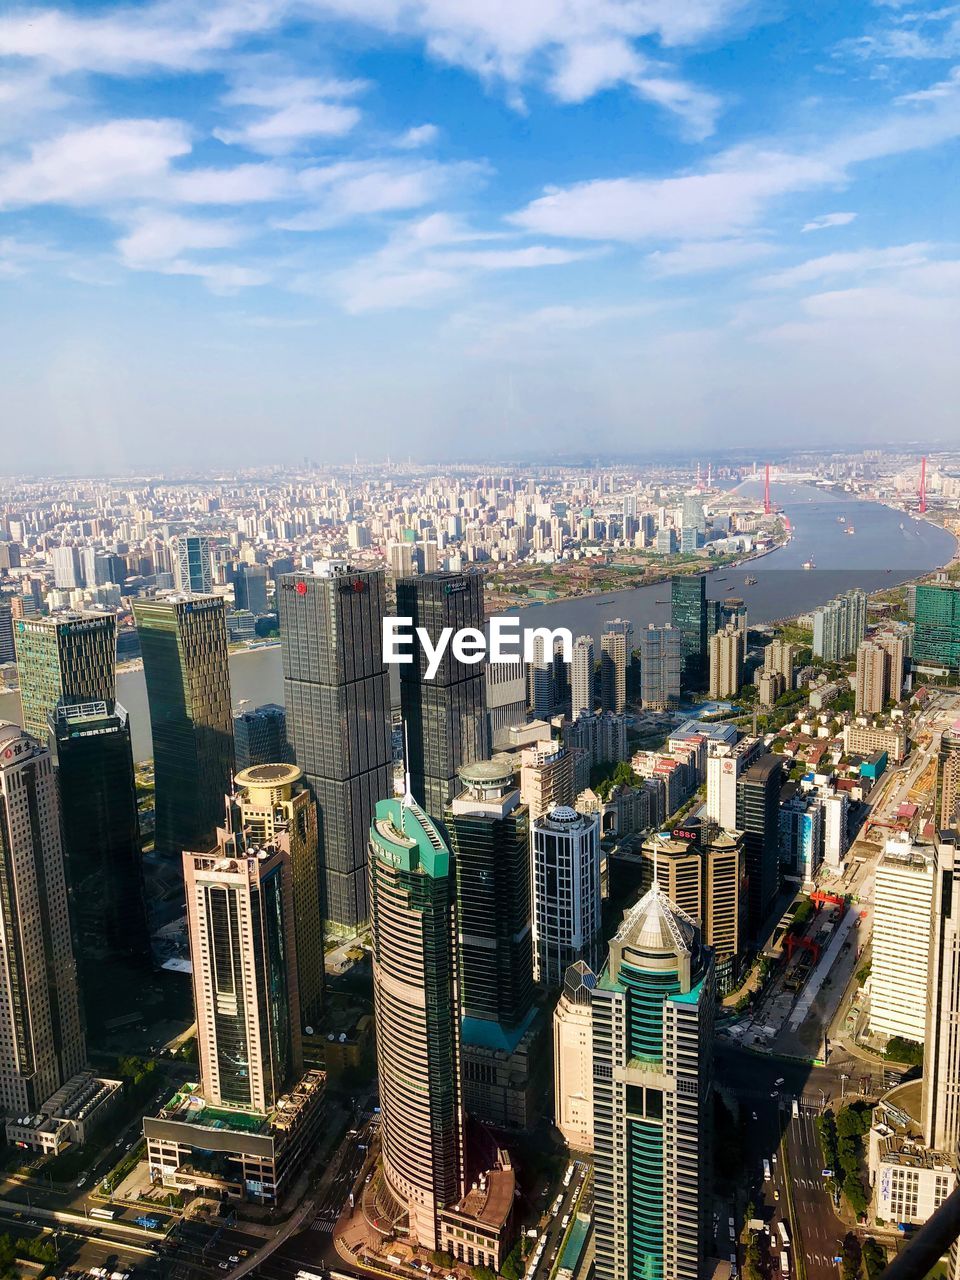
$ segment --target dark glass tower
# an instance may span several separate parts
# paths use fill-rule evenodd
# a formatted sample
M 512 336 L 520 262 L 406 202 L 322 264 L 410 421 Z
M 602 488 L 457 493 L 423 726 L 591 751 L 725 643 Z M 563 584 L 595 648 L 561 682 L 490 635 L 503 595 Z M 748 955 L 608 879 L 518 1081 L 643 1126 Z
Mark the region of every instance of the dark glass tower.
M 681 683 L 685 689 L 701 689 L 706 686 L 707 676 L 708 606 L 706 596 L 706 580 L 704 575 L 681 575 L 671 578 L 671 626 L 679 630 L 681 634 Z
M 960 668 L 960 592 L 954 586 L 918 585 L 916 589 L 913 652 L 913 665 L 940 668 L 955 672 Z
M 223 796 L 228 793 L 235 765 L 224 600 L 213 596 L 175 596 L 170 598 L 134 602 L 134 612 L 139 632 L 152 730 L 155 772 L 156 851 L 178 858 L 184 850 L 205 850 L 215 845 L 217 828 L 223 817 Z
M 382 571 L 357 571 L 342 562 L 326 562 L 317 573 L 284 575 L 277 584 L 288 738 L 318 806 L 320 859 L 323 870 L 324 918 L 334 927 L 352 935 L 368 918 L 366 865 L 369 828 L 377 801 L 392 795 L 389 680 L 382 656 L 382 622 L 386 602 Z
M 400 666 L 401 707 L 406 729 L 409 757 L 407 764 L 412 795 L 431 816 L 441 820 L 458 787 L 457 777 L 460 766 L 484 759 L 489 753 L 484 663 L 466 664 L 456 659 L 449 644 L 434 679 L 426 679 L 427 656 L 415 641 L 412 663 Z M 483 587 L 481 575 L 435 573 L 397 580 L 397 615 L 412 618 L 412 627 L 424 627 L 434 645 L 446 626 L 456 632 L 467 627 L 482 631 L 484 626 Z
M 133 755 L 127 712 L 118 703 L 60 703 L 50 719 L 50 730 L 56 747 L 61 813 L 81 988 L 88 1024 L 95 1027 L 116 1013 L 117 976 L 139 974 L 150 967 L 151 955 L 145 904 Z M 104 965 L 111 971 L 111 983 L 103 983 Z
M 780 886 L 779 855 L 779 832 L 780 794 L 783 782 L 783 768 L 780 756 L 767 753 L 741 773 L 737 782 L 737 828 L 745 834 L 743 843 L 747 884 L 746 932 L 748 937 L 756 940 Z
M 61 699 L 83 701 L 112 701 L 116 695 L 116 618 L 111 614 L 59 614 L 46 619 L 17 619 L 14 630 L 24 728 L 41 742 L 47 742 L 48 718 Z

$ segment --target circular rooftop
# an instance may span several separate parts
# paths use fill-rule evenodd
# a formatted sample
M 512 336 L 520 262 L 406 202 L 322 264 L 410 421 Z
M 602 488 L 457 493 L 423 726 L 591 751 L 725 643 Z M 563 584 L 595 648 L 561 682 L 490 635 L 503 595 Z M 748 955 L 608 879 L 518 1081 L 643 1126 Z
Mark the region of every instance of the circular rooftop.
M 546 814 L 549 821 L 556 824 L 573 824 L 581 821 L 581 816 L 574 808 L 564 805 L 556 805 Z
M 235 781 L 239 787 L 271 787 L 294 783 L 302 777 L 302 771 L 298 765 L 287 763 L 268 763 L 249 767 L 236 774 Z
M 459 777 L 465 784 L 484 787 L 510 784 L 515 776 L 516 766 L 512 756 L 498 755 L 489 760 L 479 761 L 464 765 L 459 770 Z

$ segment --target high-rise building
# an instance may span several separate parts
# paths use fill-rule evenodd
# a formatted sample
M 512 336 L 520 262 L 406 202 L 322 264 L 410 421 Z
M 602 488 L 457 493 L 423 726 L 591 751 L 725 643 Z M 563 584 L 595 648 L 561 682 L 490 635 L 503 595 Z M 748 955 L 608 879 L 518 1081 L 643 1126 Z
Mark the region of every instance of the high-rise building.
M 740 774 L 763 752 L 763 739 L 747 737 L 733 744 L 717 741 L 708 742 L 706 772 L 707 789 L 704 816 L 726 830 L 732 831 L 737 829 L 737 785 Z
M 458 788 L 459 766 L 486 759 L 489 753 L 484 662 L 469 664 L 458 660 L 449 644 L 433 679 L 427 679 L 428 656 L 423 646 L 414 644 L 413 662 L 400 666 L 401 708 L 406 732 L 411 793 L 417 802 L 432 816 L 440 821 Z M 397 616 L 412 618 L 412 629 L 423 628 L 435 647 L 445 627 L 456 633 L 468 627 L 483 635 L 483 578 L 478 574 L 433 573 L 397 580 Z
M 890 656 L 886 648 L 872 641 L 862 641 L 857 650 L 856 682 L 855 689 L 855 712 L 859 715 L 873 715 L 882 713 L 889 694 L 889 678 Z
M 913 657 L 914 667 L 925 671 L 950 673 L 960 671 L 960 593 L 955 586 L 922 584 L 916 587 L 914 622 Z
M 294 753 L 317 802 L 325 918 L 331 927 L 352 934 L 367 918 L 367 848 L 369 828 L 377 800 L 392 795 L 389 679 L 382 655 L 382 621 L 385 611 L 383 572 L 352 569 L 343 561 L 324 561 L 310 574 L 294 574 L 281 577 L 278 592 L 287 730 Z
M 798 791 L 781 801 L 779 819 L 779 834 L 781 867 L 784 875 L 795 879 L 806 888 L 813 888 L 817 871 L 823 859 L 825 811 L 820 798 L 815 793 Z
M 711 1212 L 711 1045 L 715 997 L 713 959 L 694 921 L 671 902 L 656 882 L 625 918 L 609 947 L 609 960 L 592 995 L 595 1183 L 594 1190 L 595 1269 L 599 1280 L 641 1280 L 645 1277 L 699 1280 L 706 1254 Z
M 107 614 L 62 614 L 45 618 L 17 619 L 14 629 L 24 729 L 42 742 L 47 742 L 49 716 L 61 699 L 72 701 L 114 701 L 116 694 L 116 618 Z
M 270 703 L 236 713 L 233 719 L 236 769 L 245 769 L 258 764 L 291 763 L 294 755 L 287 739 L 285 708 L 279 705 Z
M 930 933 L 924 1050 L 922 1121 L 926 1146 L 942 1152 L 956 1153 L 960 1144 L 960 989 L 960 852 L 955 831 L 940 830 L 935 841 L 932 927 Z
M 660 627 L 650 624 L 640 635 L 641 689 L 641 700 L 644 708 L 655 710 L 672 710 L 679 706 L 681 686 L 682 654 L 682 638 L 678 629 L 671 626 Z
M 378 1075 L 382 1121 L 382 1158 L 385 1183 L 408 1216 L 412 1238 L 425 1249 L 439 1249 L 439 1210 L 458 1201 L 464 1185 L 464 1143 L 461 1099 L 458 970 L 455 895 L 451 853 L 435 822 L 411 798 L 378 801 L 370 831 L 369 874 Z
M 267 570 L 264 565 L 241 563 L 237 567 L 234 583 L 235 606 L 237 610 L 246 610 L 257 616 L 265 615 L 268 611 L 267 580 Z
M 297 993 L 294 905 L 288 854 L 279 848 L 258 849 L 247 844 L 241 833 L 221 827 L 215 848 L 205 853 L 183 852 L 183 863 L 196 1018 L 201 1091 L 208 1104 L 266 1113 L 302 1071 L 301 1023 Z
M 173 564 L 175 585 L 178 592 L 191 594 L 208 595 L 212 592 L 213 584 L 212 564 L 209 537 L 192 532 L 181 535 L 173 540 L 175 554 Z
M 554 1120 L 569 1147 L 579 1151 L 592 1151 L 594 1144 L 592 994 L 597 982 L 597 977 L 584 961 L 578 961 L 569 967 L 565 974 L 563 988 L 553 1016 Z
M 743 682 L 743 672 L 746 632 L 729 624 L 709 638 L 709 693 L 712 698 L 724 698 L 735 697 L 739 692 Z
M 65 852 L 69 863 L 74 927 L 81 989 L 88 1026 L 96 1026 L 117 1013 L 119 971 L 127 973 L 135 983 L 151 965 L 150 933 L 146 912 L 136 786 L 130 728 L 126 711 L 119 703 L 61 702 L 50 717 L 50 735 L 55 745 Z M 102 980 L 106 969 L 113 975 L 109 985 Z
M 763 655 L 764 671 L 779 673 L 783 677 L 786 689 L 792 689 L 793 685 L 795 659 L 797 646 L 778 637 L 765 647 Z
M 680 632 L 681 644 L 681 683 L 684 688 L 701 689 L 705 686 L 707 675 L 707 651 L 708 609 L 706 597 L 706 580 L 704 575 L 681 575 L 671 578 L 671 626 Z
M 600 876 L 599 814 L 584 815 L 567 806 L 558 805 L 532 823 L 531 843 L 533 883 L 533 921 L 534 975 L 539 982 L 548 987 L 559 987 L 569 966 L 582 958 L 595 972 L 599 967 L 602 938 L 602 910 Z
M 85 586 L 81 565 L 80 554 L 78 547 L 65 545 L 53 548 L 51 554 L 54 577 L 54 586 L 59 589 L 71 590 Z
M 873 640 L 887 651 L 888 657 L 888 688 L 887 697 L 899 701 L 902 693 L 907 657 L 909 653 L 911 640 L 909 630 L 903 626 L 894 629 L 877 632 Z
M 874 1034 L 891 1038 L 895 1036 L 922 1044 L 925 1037 L 929 955 L 933 914 L 934 862 L 922 848 L 915 847 L 908 838 L 887 840 L 883 853 L 876 865 L 873 898 L 872 961 L 870 988 L 870 1028 Z
M 139 633 L 152 730 L 155 777 L 155 845 L 158 852 L 178 859 L 184 850 L 211 849 L 223 814 L 223 796 L 229 792 L 234 766 L 233 737 L 224 600 L 218 596 L 179 596 L 136 601 L 133 607 Z
M 0 952 L 0 1103 L 6 1113 L 23 1117 L 34 1112 L 84 1066 L 86 1054 L 81 1022 L 62 844 L 56 780 L 49 748 L 14 724 L 2 723 L 0 727 L 0 874 L 2 878 Z
M 527 688 L 526 675 L 522 659 L 518 658 L 508 662 L 490 662 L 485 665 L 486 697 L 488 727 L 491 749 L 496 750 L 509 744 L 511 728 L 525 724 L 527 719 Z
M 762 670 L 757 681 L 758 702 L 761 707 L 770 708 L 774 706 L 777 700 L 786 690 L 786 685 L 783 675 L 773 670 Z
M 291 882 L 295 933 L 297 982 L 300 1011 L 306 1028 L 315 1023 L 322 1013 L 324 982 L 324 954 L 321 903 L 321 874 L 318 852 L 318 829 L 315 803 L 303 781 L 302 770 L 294 763 L 271 762 L 253 765 L 238 772 L 235 779 L 234 801 L 238 809 L 239 825 L 247 840 L 262 848 L 279 848 L 289 855 L 289 877 Z
M 614 619 L 606 623 L 601 638 L 601 710 L 621 713 L 626 705 L 627 672 L 632 658 L 633 636 L 633 624 L 623 619 Z
M 594 644 L 591 636 L 578 636 L 574 642 L 571 669 L 571 718 L 575 720 L 582 712 L 592 713 L 594 706 Z
M 0 665 L 16 662 L 16 652 L 13 631 L 13 622 L 11 601 L 9 597 L 0 596 Z
M 559 741 L 544 739 L 521 751 L 521 801 L 528 809 L 531 822 L 535 821 L 556 805 L 572 805 L 575 796 L 573 762 L 571 755 Z
M 960 719 L 942 732 L 938 752 L 937 807 L 939 826 L 944 829 L 952 829 L 960 827 L 960 760 Z
M 813 612 L 813 655 L 831 663 L 841 662 L 855 653 L 865 634 L 867 615 L 867 596 L 861 589 L 853 589 L 837 597 Z
M 779 849 L 779 815 L 780 793 L 783 781 L 782 759 L 776 755 L 768 754 L 761 756 L 740 773 L 737 784 L 737 812 L 736 829 L 743 832 L 746 871 L 748 884 L 747 903 L 747 937 L 757 940 L 780 886 Z

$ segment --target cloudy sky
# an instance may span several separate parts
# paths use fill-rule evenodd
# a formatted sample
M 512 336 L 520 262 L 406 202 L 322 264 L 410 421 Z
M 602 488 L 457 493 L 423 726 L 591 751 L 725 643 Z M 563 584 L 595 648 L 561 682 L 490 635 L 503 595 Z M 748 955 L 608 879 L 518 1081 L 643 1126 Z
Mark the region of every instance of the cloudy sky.
M 960 4 L 888 0 L 173 0 L 124 6 L 83 1 L 59 7 L 4 6 L 0 34 L 0 469 L 93 470 L 406 455 L 424 458 L 625 454 L 777 442 L 834 445 L 906 438 L 960 442 L 960 146 Z

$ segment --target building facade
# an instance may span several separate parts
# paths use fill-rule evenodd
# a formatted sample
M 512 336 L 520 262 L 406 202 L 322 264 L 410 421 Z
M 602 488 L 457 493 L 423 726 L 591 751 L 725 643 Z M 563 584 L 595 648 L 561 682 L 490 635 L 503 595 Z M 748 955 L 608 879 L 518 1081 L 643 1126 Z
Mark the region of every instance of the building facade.
M 925 671 L 950 673 L 960 671 L 960 593 L 954 586 L 918 584 L 915 596 L 913 653 L 914 666 Z
M 960 982 L 960 853 L 955 830 L 940 830 L 935 841 L 932 927 L 930 932 L 924 1049 L 922 1124 L 926 1146 L 938 1151 L 956 1153 L 960 1144 Z
M 783 780 L 783 769 L 780 757 L 769 754 L 760 756 L 739 775 L 737 786 L 737 817 L 736 828 L 744 833 L 744 847 L 747 881 L 747 936 L 752 939 L 757 939 L 778 891 L 780 883 L 779 850 L 779 828 L 780 792 Z
M 24 729 L 43 743 L 48 739 L 48 718 L 61 699 L 72 701 L 114 701 L 116 694 L 116 618 L 111 615 L 73 613 L 33 619 L 20 618 L 13 624 Z
M 236 713 L 233 720 L 236 768 L 240 770 L 256 765 L 282 762 L 291 763 L 293 754 L 287 738 L 285 709 L 277 704 L 264 704 L 255 708 Z
M 583 958 L 594 971 L 599 968 L 602 916 L 600 874 L 599 815 L 582 815 L 568 806 L 558 805 L 532 823 L 531 849 L 533 872 L 533 923 L 534 975 L 537 981 L 548 987 L 561 987 L 568 966 Z
M 876 864 L 873 899 L 872 964 L 870 979 L 870 1027 L 873 1034 L 889 1039 L 896 1036 L 921 1044 L 925 1039 L 929 952 L 933 909 L 934 862 L 926 853 L 908 840 L 887 840 L 883 855 Z
M 683 663 L 682 635 L 675 626 L 659 627 L 651 624 L 640 633 L 641 699 L 643 708 L 660 711 L 674 710 L 679 706 Z
M 704 575 L 682 575 L 671 578 L 671 626 L 679 631 L 681 640 L 681 682 L 683 687 L 689 689 L 702 689 L 706 685 L 707 671 L 708 607 L 706 596 L 706 579 Z
M 585 961 L 578 961 L 569 967 L 564 977 L 564 985 L 553 1015 L 554 1118 L 556 1126 L 571 1149 L 590 1153 L 594 1145 L 592 995 L 598 979 Z

